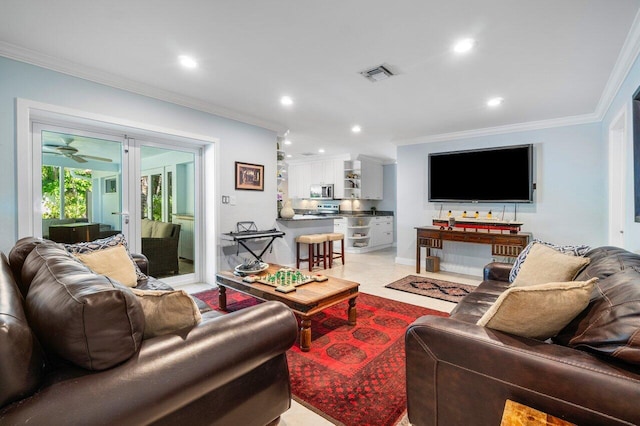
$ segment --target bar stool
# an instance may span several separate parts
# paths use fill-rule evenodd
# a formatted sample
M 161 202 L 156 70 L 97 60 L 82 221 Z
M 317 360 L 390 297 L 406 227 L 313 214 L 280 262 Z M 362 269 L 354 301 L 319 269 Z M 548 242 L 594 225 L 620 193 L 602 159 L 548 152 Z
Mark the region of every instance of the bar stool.
M 309 234 L 307 235 L 301 235 L 296 237 L 296 269 L 300 269 L 300 262 L 308 262 L 309 267 L 309 271 L 312 271 L 313 267 L 317 265 L 320 267 L 320 263 L 322 262 L 322 268 L 326 269 L 327 260 L 326 262 L 328 241 L 326 234 Z M 300 244 L 308 244 L 308 258 L 301 258 L 300 253 Z
M 332 268 L 334 258 L 335 259 L 341 259 L 342 265 L 346 264 L 345 263 L 344 246 L 344 233 L 326 233 L 328 244 L 328 251 L 327 251 L 329 259 L 329 268 Z M 338 253 L 334 251 L 334 241 L 340 241 L 341 249 Z

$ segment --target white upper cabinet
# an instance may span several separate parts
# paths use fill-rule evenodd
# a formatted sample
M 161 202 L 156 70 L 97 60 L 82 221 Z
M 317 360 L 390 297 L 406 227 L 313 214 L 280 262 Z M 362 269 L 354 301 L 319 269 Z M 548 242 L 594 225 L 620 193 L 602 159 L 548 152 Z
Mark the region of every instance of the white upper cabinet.
M 383 167 L 382 162 L 378 160 L 360 156 L 361 178 L 360 199 L 379 200 L 383 200 Z
M 383 182 L 383 169 L 381 160 L 361 156 L 361 160 L 349 160 L 350 156 L 346 155 L 338 158 L 295 162 L 289 162 L 288 176 L 289 192 L 289 198 L 309 198 L 310 186 L 314 184 L 334 184 L 334 199 L 361 199 L 380 200 L 384 197 L 382 192 Z

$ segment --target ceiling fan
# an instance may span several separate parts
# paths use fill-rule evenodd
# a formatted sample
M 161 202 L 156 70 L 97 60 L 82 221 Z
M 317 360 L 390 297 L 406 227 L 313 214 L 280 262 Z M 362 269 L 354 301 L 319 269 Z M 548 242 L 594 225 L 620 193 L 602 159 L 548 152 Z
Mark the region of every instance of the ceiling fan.
M 107 162 L 112 162 L 111 158 L 99 157 L 90 155 L 78 154 L 79 150 L 70 144 L 75 140 L 72 138 L 61 138 L 65 143 L 65 145 L 48 144 L 44 144 L 45 153 L 57 155 L 61 155 L 71 159 L 79 163 L 86 163 L 88 159 L 93 160 Z

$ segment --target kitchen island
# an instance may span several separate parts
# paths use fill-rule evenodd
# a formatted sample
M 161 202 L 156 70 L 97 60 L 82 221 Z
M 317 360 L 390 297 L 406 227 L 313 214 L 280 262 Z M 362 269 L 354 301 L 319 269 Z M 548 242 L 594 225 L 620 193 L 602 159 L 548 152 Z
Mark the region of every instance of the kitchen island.
M 276 228 L 286 234 L 283 239 L 279 239 L 277 248 L 274 252 L 276 259 L 276 263 L 291 266 L 295 265 L 296 247 L 295 239 L 300 235 L 310 234 L 339 232 L 345 234 L 345 251 L 353 253 L 362 253 L 392 247 L 394 239 L 394 217 L 392 211 L 375 212 L 363 211 L 342 211 L 337 214 L 297 214 L 291 219 L 280 218 L 276 219 Z
M 281 231 L 285 232 L 284 237 L 279 241 L 278 250 L 274 252 L 276 259 L 275 263 L 290 266 L 295 266 L 296 262 L 296 238 L 301 235 L 324 233 L 330 233 L 334 232 L 334 219 L 343 217 L 339 215 L 297 215 L 290 219 L 280 218 L 276 219 L 276 228 Z

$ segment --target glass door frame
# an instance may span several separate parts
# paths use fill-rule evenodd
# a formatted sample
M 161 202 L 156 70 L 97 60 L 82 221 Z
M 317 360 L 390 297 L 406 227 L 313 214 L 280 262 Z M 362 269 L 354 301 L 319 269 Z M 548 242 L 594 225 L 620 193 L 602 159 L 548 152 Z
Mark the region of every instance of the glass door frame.
M 195 282 L 215 285 L 218 261 L 219 207 L 218 199 L 220 176 L 220 139 L 209 134 L 197 133 L 190 130 L 180 130 L 181 126 L 174 128 L 143 121 L 137 121 L 106 113 L 91 112 L 71 107 L 41 102 L 23 98 L 17 98 L 15 103 L 16 123 L 17 226 L 17 239 L 35 236 L 36 225 L 33 220 L 34 199 L 38 205 L 41 201 L 33 196 L 35 183 L 33 176 L 33 158 L 41 155 L 40 147 L 34 151 L 31 126 L 33 122 L 93 131 L 100 133 L 135 136 L 144 139 L 162 140 L 175 145 L 197 148 L 201 154 L 197 162 L 196 212 L 199 217 L 195 235 L 197 239 L 195 247 L 200 260 Z M 136 238 L 130 243 L 139 244 L 139 225 L 137 225 Z M 139 251 L 141 247 L 129 245 L 131 251 Z M 131 209 L 141 207 L 130 202 Z M 139 202 L 139 197 L 134 197 L 134 201 Z M 136 226 L 135 221 L 129 225 Z
M 133 241 L 130 224 L 129 215 L 130 210 L 129 205 L 131 187 L 124 182 L 129 182 L 129 172 L 132 167 L 128 164 L 129 160 L 126 154 L 128 150 L 128 143 L 125 137 L 110 134 L 100 133 L 34 121 L 31 125 L 33 150 L 34 154 L 32 159 L 33 201 L 32 219 L 34 224 L 33 236 L 40 238 L 43 236 L 42 229 L 42 217 L 43 211 L 41 202 L 35 202 L 42 199 L 42 187 L 41 183 L 42 175 L 42 131 L 70 134 L 95 139 L 106 140 L 120 144 L 121 148 L 119 180 L 120 180 L 120 211 L 111 213 L 120 215 L 120 230 L 124 235 L 128 242 Z

